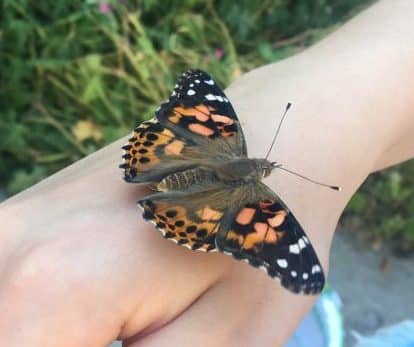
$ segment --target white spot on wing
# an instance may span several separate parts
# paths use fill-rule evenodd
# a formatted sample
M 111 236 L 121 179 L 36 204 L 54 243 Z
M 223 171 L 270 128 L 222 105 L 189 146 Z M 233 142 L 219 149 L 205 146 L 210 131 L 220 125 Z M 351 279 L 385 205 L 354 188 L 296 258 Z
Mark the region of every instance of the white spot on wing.
M 192 83 L 188 85 L 191 87 L 194 87 L 194 84 Z
M 301 239 L 299 239 L 298 244 L 299 248 L 302 249 L 306 247 L 305 241 Z
M 209 80 L 205 80 L 204 82 L 209 85 L 214 85 L 214 81 L 211 79 Z
M 309 278 L 309 274 L 305 272 L 306 273 L 303 273 L 302 277 L 305 281 L 306 280 Z
M 300 249 L 298 245 L 299 244 L 293 244 L 289 246 L 289 249 L 290 253 L 297 254 L 301 253 L 300 252 Z
M 199 84 L 201 82 L 199 81 L 201 80 L 197 79 L 196 78 L 195 83 Z
M 296 277 L 297 276 L 297 272 L 295 271 L 291 271 L 291 275 L 292 277 Z
M 189 89 L 187 92 L 187 95 L 191 96 L 196 94 L 196 93 L 193 89 Z
M 220 95 L 207 94 L 206 96 L 205 94 L 205 98 L 208 100 L 212 101 L 216 100 L 220 102 L 228 102 L 228 99 Z
M 321 272 L 321 267 L 318 265 L 314 265 L 312 268 L 312 274 L 313 274 Z
M 287 260 L 282 258 L 281 259 L 277 259 L 277 263 L 279 267 L 283 268 L 287 268 L 288 264 Z

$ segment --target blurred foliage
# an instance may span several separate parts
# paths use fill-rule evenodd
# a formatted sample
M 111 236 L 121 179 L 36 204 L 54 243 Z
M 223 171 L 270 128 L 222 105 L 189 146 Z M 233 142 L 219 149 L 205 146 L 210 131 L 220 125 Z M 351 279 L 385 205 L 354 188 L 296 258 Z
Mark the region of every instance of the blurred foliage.
M 353 228 L 370 231 L 367 234 L 368 238 L 375 243 L 376 247 L 385 240 L 390 241 L 395 253 L 402 256 L 414 252 L 414 159 L 405 163 L 388 169 L 370 176 L 350 201 L 344 214 L 352 220 Z
M 156 106 L 167 97 L 179 73 L 191 67 L 197 67 L 208 70 L 223 87 L 242 73 L 260 65 L 286 57 L 311 44 L 339 25 L 372 0 L 241 0 L 237 2 L 208 0 L 163 1 L 149 0 L 133 1 L 61 0 L 2 0 L 0 12 L 0 184 L 13 194 L 29 186 L 55 171 L 128 133 L 133 126 L 150 116 Z M 387 237 L 404 237 L 414 239 L 413 220 L 409 213 L 413 208 L 412 182 L 405 181 L 405 172 L 413 173 L 408 166 L 399 171 L 394 170 L 373 177 L 352 200 L 348 211 L 365 215 L 377 233 Z

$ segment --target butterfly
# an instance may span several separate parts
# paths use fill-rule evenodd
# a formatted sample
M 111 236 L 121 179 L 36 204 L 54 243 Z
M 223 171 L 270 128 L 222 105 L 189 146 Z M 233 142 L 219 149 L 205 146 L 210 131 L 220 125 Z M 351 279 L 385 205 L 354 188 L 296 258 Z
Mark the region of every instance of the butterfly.
M 266 159 L 248 158 L 245 138 L 239 121 L 233 107 L 224 93 L 207 73 L 200 70 L 189 70 L 181 75 L 169 99 L 156 110 L 154 119 L 144 122 L 134 129 L 132 136 L 124 147 L 123 162 L 120 166 L 124 171 L 124 180 L 131 183 L 152 183 L 157 192 L 138 201 L 138 205 L 143 211 L 142 215 L 145 220 L 152 222 L 165 238 L 190 249 L 208 252 L 219 251 L 245 261 L 255 267 L 264 269 L 271 278 L 280 278 L 281 285 L 295 293 L 316 294 L 323 289 L 325 281 L 324 273 L 314 249 L 299 222 L 277 194 L 262 182 L 279 165 Z

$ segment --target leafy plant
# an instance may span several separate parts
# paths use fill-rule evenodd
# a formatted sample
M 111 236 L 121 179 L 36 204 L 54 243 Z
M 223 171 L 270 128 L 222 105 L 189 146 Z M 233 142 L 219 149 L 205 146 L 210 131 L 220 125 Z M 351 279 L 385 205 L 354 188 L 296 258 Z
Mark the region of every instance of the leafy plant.
M 188 0 L 180 2 L 144 0 L 138 3 L 134 1 L 115 1 L 105 2 L 93 0 L 53 1 L 5 0 L 2 4 L 0 38 L 1 42 L 0 61 L 0 178 L 11 194 L 15 193 L 51 173 L 127 133 L 132 126 L 149 115 L 156 105 L 166 97 L 178 74 L 189 67 L 199 67 L 209 70 L 224 86 L 244 71 L 263 63 L 279 59 L 294 52 L 294 46 L 307 45 L 324 34 L 326 28 L 346 17 L 352 8 L 368 1 L 320 0 L 315 2 L 274 0 L 268 1 L 243 1 L 237 4 L 215 1 Z M 79 137 L 79 127 L 83 123 L 94 129 L 95 136 Z M 22 171 L 27 179 L 21 180 Z
M 397 254 L 404 255 L 414 251 L 414 159 L 405 163 L 378 173 L 371 175 L 354 196 L 349 203 L 345 215 L 358 223 L 356 225 L 359 229 L 367 231 L 367 236 L 372 240 L 376 241 L 389 240 Z

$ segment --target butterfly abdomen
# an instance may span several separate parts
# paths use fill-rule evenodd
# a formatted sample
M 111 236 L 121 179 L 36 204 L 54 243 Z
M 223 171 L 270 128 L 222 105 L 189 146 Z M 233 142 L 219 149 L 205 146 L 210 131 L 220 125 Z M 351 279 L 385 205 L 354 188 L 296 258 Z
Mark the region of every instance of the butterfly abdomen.
M 167 176 L 163 178 L 157 186 L 158 191 L 178 190 L 185 189 L 195 185 L 214 181 L 215 177 L 214 173 L 210 170 L 201 168 L 196 168 L 194 169 L 190 169 L 183 171 L 174 173 Z

